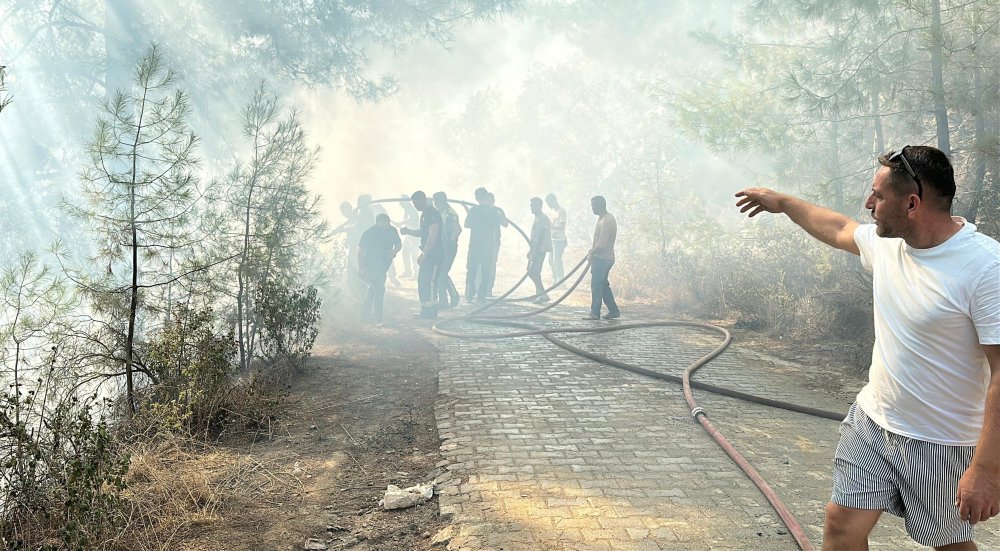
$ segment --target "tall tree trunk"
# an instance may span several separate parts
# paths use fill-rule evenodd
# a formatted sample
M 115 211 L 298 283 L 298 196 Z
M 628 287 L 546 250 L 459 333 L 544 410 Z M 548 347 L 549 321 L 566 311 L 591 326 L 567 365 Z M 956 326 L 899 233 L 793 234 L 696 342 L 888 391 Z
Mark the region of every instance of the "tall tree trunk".
M 977 218 L 985 186 L 985 178 L 987 170 L 987 161 L 989 148 L 985 116 L 986 106 L 983 100 L 982 68 L 973 48 L 973 76 L 974 86 L 973 95 L 975 130 L 973 155 L 974 159 L 975 172 L 972 192 L 969 199 L 969 204 L 964 215 L 971 222 L 975 223 Z
M 128 411 L 133 414 L 137 411 L 134 392 L 134 347 L 137 315 L 138 311 L 139 275 L 140 270 L 139 259 L 138 224 L 136 206 L 139 181 L 138 168 L 139 149 L 141 145 L 141 132 L 144 124 L 145 102 L 148 89 L 144 89 L 138 103 L 134 142 L 131 146 L 132 163 L 129 184 L 129 222 L 131 258 L 131 274 L 130 297 L 128 326 L 125 347 L 126 387 L 126 397 L 128 404 Z
M 881 112 L 881 64 L 876 51 L 873 60 L 873 65 L 875 68 L 873 72 L 871 96 L 871 114 L 873 119 L 874 133 L 874 156 L 880 155 L 886 151 L 885 147 L 885 137 Z
M 126 395 L 130 413 L 136 413 L 136 404 L 134 394 L 134 382 L 133 373 L 135 328 L 137 315 L 138 303 L 139 275 L 138 234 L 136 221 L 135 196 L 135 184 L 133 180 L 130 193 L 130 224 L 131 246 L 131 276 L 130 299 L 128 318 L 128 327 L 125 346 L 126 388 Z M 135 156 L 132 163 L 135 167 Z
M 253 184 L 251 184 L 244 215 L 243 249 L 238 267 L 237 315 L 240 362 L 241 369 L 245 370 L 249 368 L 248 348 L 246 340 L 248 327 L 246 327 L 247 307 L 247 298 L 248 290 L 246 270 L 248 265 L 253 189 Z
M 938 148 L 947 155 L 951 156 L 950 143 L 950 136 L 946 100 L 943 79 L 943 30 L 941 20 L 940 0 L 931 0 L 931 42 L 932 90 L 934 102 Z
M 831 172 L 834 176 L 832 182 L 833 186 L 831 192 L 833 195 L 833 202 L 835 211 L 843 213 L 846 210 L 843 185 L 843 178 L 840 173 L 841 167 L 839 140 L 839 133 L 840 127 L 838 110 L 834 115 L 831 125 L 831 135 L 830 140 L 831 152 L 830 154 Z

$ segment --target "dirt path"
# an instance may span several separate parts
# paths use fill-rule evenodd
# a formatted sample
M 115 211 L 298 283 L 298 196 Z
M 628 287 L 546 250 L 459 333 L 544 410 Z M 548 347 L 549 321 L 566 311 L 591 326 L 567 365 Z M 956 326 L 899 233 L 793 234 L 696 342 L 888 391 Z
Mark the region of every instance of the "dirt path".
M 389 483 L 402 488 L 433 480 L 440 455 L 433 405 L 437 391 L 437 352 L 411 327 L 403 325 L 394 328 L 342 327 L 325 334 L 325 342 L 339 345 L 318 347 L 304 370 L 292 377 L 283 411 L 268 435 L 261 435 L 256 443 L 226 446 L 236 456 L 249 457 L 276 481 L 255 499 L 230 500 L 221 512 L 222 521 L 203 526 L 194 537 L 186 538 L 182 549 L 271 550 L 302 550 L 306 539 L 316 538 L 333 550 L 419 550 L 431 548 L 431 537 L 446 524 L 438 516 L 437 499 L 405 510 L 384 511 L 377 505 Z

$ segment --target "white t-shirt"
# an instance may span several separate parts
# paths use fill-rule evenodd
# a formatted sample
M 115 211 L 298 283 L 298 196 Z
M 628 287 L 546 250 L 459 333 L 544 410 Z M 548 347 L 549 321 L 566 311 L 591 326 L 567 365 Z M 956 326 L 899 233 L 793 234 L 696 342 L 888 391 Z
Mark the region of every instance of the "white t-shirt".
M 957 218 L 964 226 L 946 242 L 929 249 L 913 249 L 901 239 L 877 237 L 875 225 L 862 225 L 854 232 L 863 266 L 873 274 L 875 340 L 868 383 L 857 396 L 857 402 L 873 421 L 888 431 L 915 439 L 946 445 L 975 446 L 983 423 L 986 393 L 990 378 L 989 366 L 980 344 L 1000 344 L 1000 243 L 976 231 L 975 226 Z
M 615 217 L 611 214 L 606 212 L 599 217 L 595 229 L 595 233 L 593 243 L 593 256 L 604 260 L 615 261 L 614 245 L 616 240 L 617 232 L 617 225 Z
M 567 241 L 566 230 L 566 209 L 559 207 L 554 209 L 551 218 L 550 216 L 551 223 L 552 241 Z

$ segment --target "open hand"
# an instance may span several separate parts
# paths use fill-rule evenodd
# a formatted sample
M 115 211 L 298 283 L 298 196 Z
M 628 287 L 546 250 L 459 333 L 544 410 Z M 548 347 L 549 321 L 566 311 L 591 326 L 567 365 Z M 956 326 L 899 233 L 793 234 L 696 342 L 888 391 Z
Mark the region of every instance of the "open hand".
M 740 212 L 743 213 L 750 211 L 748 216 L 752 217 L 762 212 L 777 213 L 782 212 L 781 203 L 785 196 L 772 190 L 765 188 L 748 188 L 734 194 L 740 198 L 736 204 L 740 208 Z

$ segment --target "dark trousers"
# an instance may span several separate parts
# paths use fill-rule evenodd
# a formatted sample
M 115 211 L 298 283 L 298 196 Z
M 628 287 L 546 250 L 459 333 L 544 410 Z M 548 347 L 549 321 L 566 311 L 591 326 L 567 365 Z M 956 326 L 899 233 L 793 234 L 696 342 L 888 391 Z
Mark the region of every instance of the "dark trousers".
M 488 248 L 482 249 L 474 249 L 470 246 L 467 264 L 467 274 L 465 290 L 467 300 L 471 300 L 478 294 L 481 299 L 485 299 L 489 293 L 489 287 L 490 283 L 493 278 L 492 273 L 495 267 L 492 250 Z
M 459 294 L 449 273 L 453 265 L 457 255 L 457 243 L 443 246 L 445 255 L 440 266 L 437 283 L 437 290 L 440 308 L 444 309 L 450 307 L 449 298 L 453 296 L 453 301 L 457 303 Z
M 437 311 L 437 285 L 438 275 L 444 256 L 439 254 L 431 257 L 425 257 L 422 264 L 419 266 L 417 278 L 418 294 L 421 305 L 421 314 L 427 317 L 436 317 Z
M 386 272 L 379 272 L 371 271 L 365 275 L 365 280 L 368 286 L 363 305 L 362 315 L 362 319 L 368 319 L 370 314 L 375 321 L 381 323 L 383 320 L 383 309 L 385 290 Z
M 554 240 L 552 253 L 549 259 L 549 262 L 554 282 L 560 281 L 564 276 L 563 254 L 567 245 L 567 241 L 558 241 Z
M 595 317 L 599 317 L 601 312 L 602 303 L 607 306 L 609 314 L 618 314 L 619 310 L 611 290 L 608 276 L 615 261 L 598 258 L 593 258 L 591 265 L 591 285 L 592 297 L 591 312 Z

